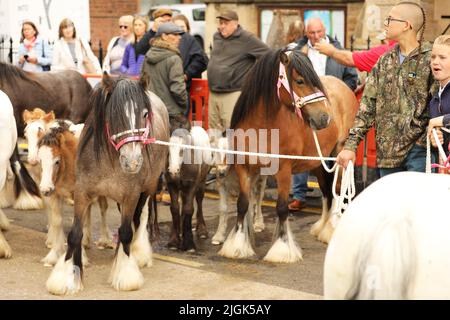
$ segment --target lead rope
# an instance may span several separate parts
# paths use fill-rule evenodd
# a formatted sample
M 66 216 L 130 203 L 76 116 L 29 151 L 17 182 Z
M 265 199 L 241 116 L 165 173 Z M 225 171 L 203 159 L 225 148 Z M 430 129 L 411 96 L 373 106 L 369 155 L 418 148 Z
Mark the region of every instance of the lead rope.
M 332 211 L 332 223 L 335 228 L 338 222 L 341 217 L 343 213 L 347 208 L 356 194 L 355 184 L 354 179 L 354 166 L 352 161 L 348 162 L 347 168 L 342 168 L 343 171 L 342 176 L 340 193 L 339 196 L 336 192 L 336 186 L 339 173 L 339 166 L 336 162 L 332 168 L 330 169 L 325 162 L 323 158 L 319 143 L 316 132 L 313 129 L 313 135 L 317 150 L 323 167 L 326 171 L 330 173 L 334 172 L 334 176 L 332 188 L 333 196 L 336 204 Z
M 444 150 L 442 146 L 439 142 L 439 139 L 437 135 L 436 129 L 433 128 L 432 131 L 433 136 L 436 142 L 436 143 L 440 157 L 444 164 L 447 160 L 447 157 Z M 426 143 L 427 145 L 426 164 L 426 173 L 431 173 L 431 166 L 432 168 L 431 161 L 431 150 L 430 139 L 427 133 L 427 139 Z

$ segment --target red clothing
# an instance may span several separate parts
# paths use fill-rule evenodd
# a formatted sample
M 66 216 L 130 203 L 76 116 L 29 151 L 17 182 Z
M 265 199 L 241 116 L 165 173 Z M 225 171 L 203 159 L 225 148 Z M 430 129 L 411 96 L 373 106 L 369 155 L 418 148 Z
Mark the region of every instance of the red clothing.
M 370 49 L 370 50 L 354 52 L 352 54 L 355 66 L 358 70 L 370 72 L 373 67 L 381 56 L 386 52 L 396 45 L 396 41 L 390 41 L 388 45 L 384 45 L 376 46 Z

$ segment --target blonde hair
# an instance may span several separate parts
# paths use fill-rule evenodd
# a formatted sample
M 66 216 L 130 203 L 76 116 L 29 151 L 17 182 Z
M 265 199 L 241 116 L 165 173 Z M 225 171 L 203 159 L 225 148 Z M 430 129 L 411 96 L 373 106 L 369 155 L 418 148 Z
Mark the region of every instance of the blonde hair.
M 304 36 L 304 26 L 302 21 L 300 20 L 296 20 L 289 25 L 288 30 L 286 36 L 286 43 L 288 44 L 293 42 Z
M 132 25 L 133 27 L 133 33 L 136 40 L 136 35 L 134 31 L 134 25 L 135 21 L 139 20 L 145 24 L 145 32 L 147 32 L 149 28 L 149 20 L 147 16 L 141 15 L 135 15 L 133 21 Z
M 450 35 L 441 35 L 436 38 L 434 42 L 434 45 L 443 45 L 450 46 Z
M 127 24 L 131 26 L 133 25 L 134 17 L 131 15 L 124 15 L 119 18 L 119 23 L 121 23 L 122 22 Z

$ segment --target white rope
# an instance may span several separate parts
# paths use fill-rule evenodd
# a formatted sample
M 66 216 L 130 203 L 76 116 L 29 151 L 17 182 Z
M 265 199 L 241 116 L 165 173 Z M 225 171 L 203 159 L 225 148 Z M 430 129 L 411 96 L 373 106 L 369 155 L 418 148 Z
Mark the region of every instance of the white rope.
M 439 154 L 443 162 L 447 161 L 447 157 L 443 148 L 439 141 L 439 138 L 438 138 L 436 129 L 433 128 L 432 131 L 433 136 L 437 146 Z M 426 164 L 426 173 L 431 173 L 431 153 L 430 138 L 427 133 L 427 145 Z
M 264 153 L 250 152 L 242 151 L 226 150 L 217 148 L 196 146 L 168 142 L 166 141 L 157 140 L 151 144 L 155 144 L 169 146 L 176 146 L 181 148 L 190 149 L 200 150 L 214 152 L 225 153 L 237 155 L 252 156 L 256 157 L 277 158 L 283 159 L 306 160 L 318 160 L 316 161 L 323 160 L 336 161 L 336 157 L 325 157 L 307 156 L 289 155 L 285 155 Z
M 195 146 L 168 142 L 166 141 L 156 140 L 154 144 L 169 146 L 176 146 L 181 148 L 215 152 L 249 156 L 273 158 L 303 160 L 320 160 L 323 167 L 328 173 L 335 172 L 334 176 L 332 189 L 334 200 L 336 201 L 336 205 L 332 213 L 335 219 L 341 217 L 343 213 L 351 202 L 356 193 L 354 178 L 354 167 L 352 161 L 349 162 L 346 169 L 344 167 L 343 169 L 340 194 L 336 194 L 336 186 L 339 173 L 339 167 L 336 162 L 333 167 L 330 169 L 324 161 L 336 161 L 336 157 L 323 157 L 316 132 L 313 129 L 313 136 L 319 156 L 308 156 L 286 155 L 262 153 L 241 151 L 227 150 L 216 148 Z

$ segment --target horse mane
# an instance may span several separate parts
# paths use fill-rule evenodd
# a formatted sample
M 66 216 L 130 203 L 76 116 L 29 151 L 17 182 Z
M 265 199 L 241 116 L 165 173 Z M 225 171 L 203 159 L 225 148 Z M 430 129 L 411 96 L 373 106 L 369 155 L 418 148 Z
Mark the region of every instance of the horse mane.
M 277 84 L 279 73 L 280 54 L 286 51 L 286 49 L 279 49 L 277 50 L 271 50 L 259 59 L 248 73 L 245 80 L 239 97 L 234 108 L 231 120 L 230 126 L 233 130 L 243 120 L 252 115 L 256 112 L 258 104 L 261 101 L 265 110 L 267 119 L 279 110 L 279 101 L 277 93 Z M 298 50 L 292 50 L 290 56 L 290 62 L 287 68 L 287 76 L 291 80 L 293 68 L 303 77 L 306 85 L 318 89 L 326 94 L 322 83 L 314 70 L 311 62 L 307 56 Z
M 64 121 L 60 121 L 61 126 L 55 127 L 50 128 L 48 132 L 38 140 L 38 147 L 44 146 L 48 146 L 50 147 L 54 146 L 57 147 L 61 147 L 59 136 L 60 134 L 64 134 L 66 132 L 74 133 L 70 132 L 69 127 Z
M 96 158 L 100 159 L 101 154 L 106 150 L 111 160 L 113 147 L 109 144 L 106 133 L 106 124 L 108 124 L 111 135 L 128 130 L 129 130 L 129 119 L 126 113 L 125 105 L 130 103 L 134 105 L 135 109 L 135 114 L 141 115 L 144 109 L 148 109 L 148 117 L 152 115 L 150 100 L 144 88 L 140 85 L 138 81 L 125 78 L 109 79 L 112 84 L 110 88 L 105 88 L 103 83 L 95 87 L 89 99 L 89 108 L 91 111 L 85 125 L 87 128 L 84 134 L 80 138 L 78 154 L 82 154 L 90 139 L 94 139 L 93 147 Z M 144 117 L 137 117 L 136 122 L 137 129 L 145 127 Z M 150 135 L 154 134 L 150 131 Z
M 50 94 L 42 85 L 42 84 L 37 81 L 32 77 L 30 73 L 26 72 L 19 68 L 11 64 L 0 61 L 0 84 L 2 87 L 7 83 L 12 84 L 10 85 L 16 86 L 18 80 L 25 81 L 43 90 L 44 90 Z

